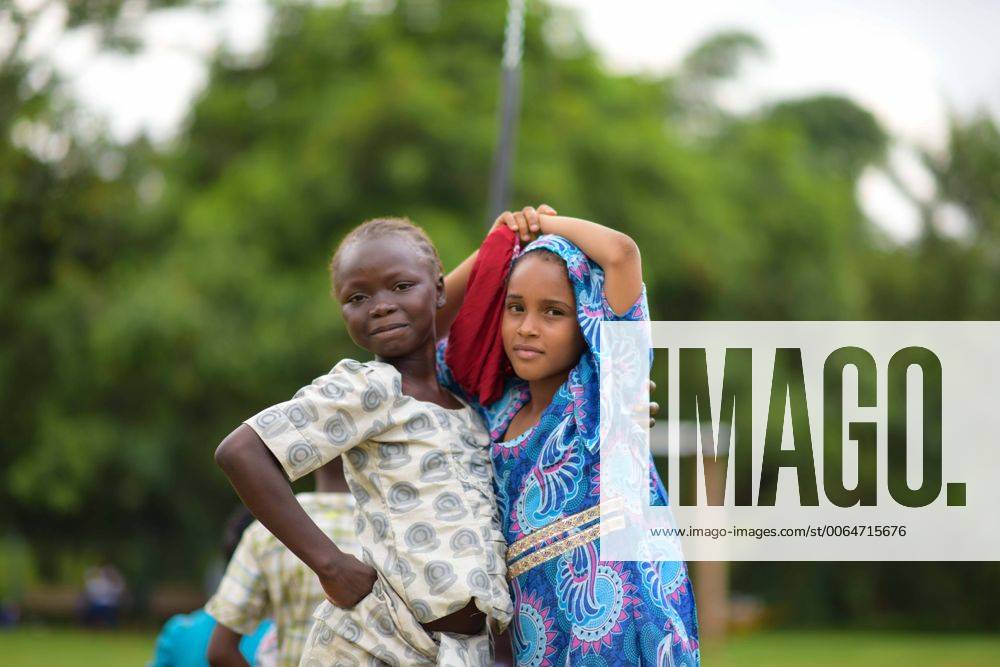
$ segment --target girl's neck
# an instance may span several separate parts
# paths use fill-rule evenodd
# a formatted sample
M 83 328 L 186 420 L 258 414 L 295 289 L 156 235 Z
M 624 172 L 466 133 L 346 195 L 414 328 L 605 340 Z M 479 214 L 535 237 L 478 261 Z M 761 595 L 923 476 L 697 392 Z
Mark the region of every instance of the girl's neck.
M 567 371 L 551 376 L 537 380 L 529 381 L 530 400 L 526 406 L 531 413 L 540 415 L 551 404 L 557 390 L 565 383 L 568 377 L 569 371 Z
M 390 358 L 383 358 L 376 355 L 376 360 L 391 365 L 397 369 L 403 379 L 413 384 L 437 383 L 435 346 L 432 342 L 405 356 Z
M 530 397 L 527 403 L 523 404 L 508 424 L 504 438 L 509 441 L 519 437 L 539 423 L 542 415 L 551 404 L 557 390 L 568 378 L 569 370 L 558 374 L 537 380 L 528 381 L 528 386 Z

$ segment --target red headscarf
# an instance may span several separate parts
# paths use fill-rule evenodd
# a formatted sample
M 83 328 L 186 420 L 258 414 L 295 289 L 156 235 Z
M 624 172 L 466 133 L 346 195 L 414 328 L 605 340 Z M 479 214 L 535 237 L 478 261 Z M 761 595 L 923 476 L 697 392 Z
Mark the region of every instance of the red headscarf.
M 449 333 L 445 361 L 453 376 L 466 394 L 478 400 L 481 405 L 488 405 L 502 397 L 505 376 L 513 371 L 503 347 L 501 325 L 507 280 L 517 244 L 516 234 L 507 227 L 501 227 L 488 235 L 481 246 L 470 275 L 465 297 Z

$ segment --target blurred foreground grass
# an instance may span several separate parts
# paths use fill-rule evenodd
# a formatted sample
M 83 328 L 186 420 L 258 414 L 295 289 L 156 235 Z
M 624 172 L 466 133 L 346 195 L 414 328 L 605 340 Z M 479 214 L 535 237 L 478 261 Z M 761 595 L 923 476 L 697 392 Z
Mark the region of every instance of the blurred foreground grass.
M 785 631 L 734 637 L 724 646 L 703 646 L 702 661 L 706 667 L 800 667 L 841 667 L 846 664 L 855 667 L 888 667 L 922 665 L 933 665 L 937 667 L 982 667 L 988 665 L 1000 665 L 1000 637 L 984 635 L 911 634 L 867 632 L 796 632 Z
M 0 630 L 0 665 L 7 667 L 45 667 L 54 666 L 93 667 L 140 667 L 147 664 L 152 656 L 156 633 L 152 631 L 93 631 L 56 627 L 30 627 Z
M 888 667 L 932 664 L 936 667 L 980 667 L 986 665 L 1000 665 L 1000 637 L 976 635 L 942 635 L 811 632 L 786 632 L 735 637 L 725 646 L 705 646 L 703 652 L 703 664 L 707 667 L 828 667 L 851 665 L 855 667 Z M 135 667 L 145 665 L 151 657 L 155 634 L 151 632 L 88 632 L 72 629 L 27 628 L 0 631 L 0 663 L 7 667 L 46 667 L 66 665 L 77 667 Z

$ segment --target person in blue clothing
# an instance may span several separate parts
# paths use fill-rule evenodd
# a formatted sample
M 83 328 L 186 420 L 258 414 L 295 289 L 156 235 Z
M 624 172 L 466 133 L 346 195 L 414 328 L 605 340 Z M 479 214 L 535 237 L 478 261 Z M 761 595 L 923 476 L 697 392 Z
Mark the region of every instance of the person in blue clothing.
M 208 667 L 206 653 L 216 622 L 203 608 L 190 613 L 175 615 L 166 622 L 157 639 L 154 656 L 148 667 Z M 223 537 L 223 551 L 227 562 L 230 560 L 244 531 L 253 522 L 253 516 L 242 506 L 229 518 Z M 249 664 L 254 664 L 259 644 L 272 625 L 271 620 L 261 624 L 252 635 L 245 636 L 240 643 L 240 651 Z
M 695 599 L 684 561 L 613 561 L 601 559 L 599 540 L 600 454 L 600 322 L 605 321 L 646 321 L 648 310 L 640 254 L 635 242 L 623 233 L 589 221 L 557 215 L 550 207 L 528 208 L 517 214 L 503 213 L 483 248 L 446 278 L 446 290 L 467 302 L 436 349 L 440 385 L 473 401 L 478 390 L 490 430 L 497 502 L 507 543 L 508 574 L 515 610 L 510 629 L 517 667 L 556 667 L 564 665 L 595 667 L 698 667 L 700 655 Z M 654 468 L 649 477 L 652 504 L 667 505 L 666 491 Z M 515 242 L 518 234 L 525 247 L 512 246 Z

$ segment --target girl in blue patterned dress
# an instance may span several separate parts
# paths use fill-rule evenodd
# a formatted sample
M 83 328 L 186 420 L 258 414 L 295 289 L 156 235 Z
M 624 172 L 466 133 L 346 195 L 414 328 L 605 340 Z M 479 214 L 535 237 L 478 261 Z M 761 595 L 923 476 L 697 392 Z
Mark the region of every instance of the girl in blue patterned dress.
M 587 221 L 555 215 L 549 207 L 502 214 L 497 224 L 514 230 L 524 243 L 542 234 L 515 253 L 502 303 L 501 335 L 511 374 L 504 380 L 501 397 L 483 406 L 491 434 L 497 499 L 506 540 L 515 614 L 511 627 L 517 666 L 700 665 L 695 599 L 684 562 L 601 561 L 595 531 L 600 492 L 598 339 L 601 320 L 648 320 L 639 250 L 627 235 Z M 450 275 L 449 296 L 462 298 L 474 256 Z M 442 385 L 462 392 L 445 361 L 447 338 L 438 344 L 438 362 Z M 666 492 L 654 468 L 649 481 L 654 504 L 666 504 Z M 482 337 L 483 359 L 488 358 L 489 337 Z M 474 279 L 468 299 L 479 298 Z M 456 344 L 459 332 L 460 318 L 451 331 Z

